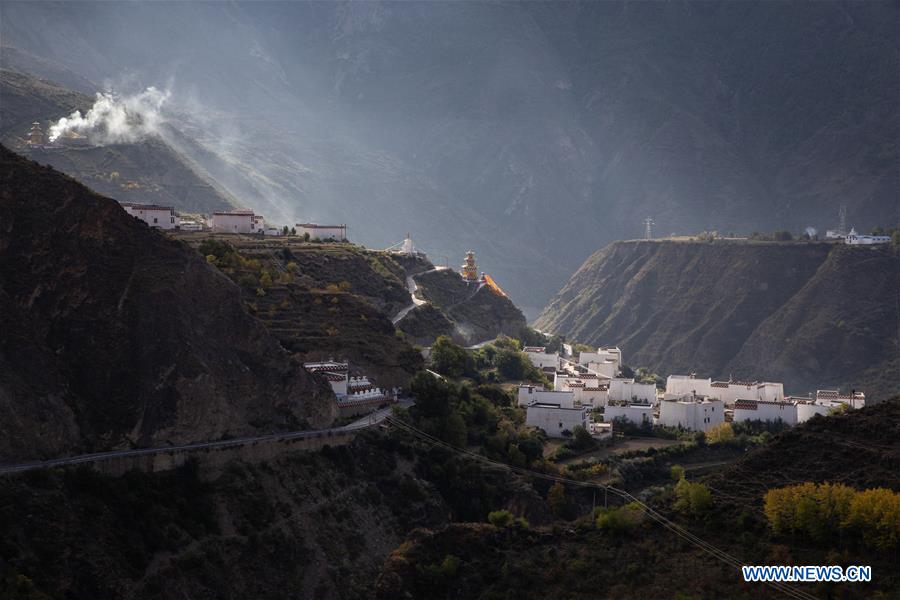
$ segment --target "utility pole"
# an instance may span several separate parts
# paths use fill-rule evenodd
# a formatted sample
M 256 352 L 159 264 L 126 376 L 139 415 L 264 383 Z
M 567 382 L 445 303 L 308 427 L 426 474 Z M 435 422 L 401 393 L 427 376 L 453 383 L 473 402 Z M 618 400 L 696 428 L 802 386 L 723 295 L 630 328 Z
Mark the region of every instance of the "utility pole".
M 655 224 L 652 218 L 648 217 L 644 221 L 645 228 L 644 233 L 644 240 L 648 240 L 652 239 L 652 226 Z

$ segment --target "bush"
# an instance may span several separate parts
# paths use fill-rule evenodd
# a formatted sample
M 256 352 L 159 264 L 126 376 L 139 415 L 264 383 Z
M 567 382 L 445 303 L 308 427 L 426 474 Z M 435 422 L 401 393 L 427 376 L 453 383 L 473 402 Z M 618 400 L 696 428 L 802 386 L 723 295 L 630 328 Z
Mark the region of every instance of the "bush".
M 730 423 L 723 422 L 709 429 L 706 433 L 706 440 L 708 444 L 717 444 L 730 442 L 735 439 L 735 434 Z
M 643 517 L 643 510 L 641 506 L 635 503 L 630 503 L 624 506 L 613 508 L 600 508 L 595 511 L 596 515 L 595 523 L 598 529 L 609 531 L 610 533 L 619 534 L 630 530 L 640 523 Z
M 671 479 L 677 482 L 684 479 L 684 475 L 685 471 L 681 465 L 671 465 L 670 472 Z
M 705 485 L 698 483 L 692 483 L 683 478 L 675 485 L 675 490 L 676 500 L 674 506 L 675 509 L 685 514 L 698 518 L 706 514 L 712 505 L 712 496 L 708 489 Z
M 493 511 L 488 514 L 488 522 L 494 526 L 500 528 L 505 528 L 510 526 L 513 522 L 514 517 L 508 510 L 498 510 L 497 511 Z

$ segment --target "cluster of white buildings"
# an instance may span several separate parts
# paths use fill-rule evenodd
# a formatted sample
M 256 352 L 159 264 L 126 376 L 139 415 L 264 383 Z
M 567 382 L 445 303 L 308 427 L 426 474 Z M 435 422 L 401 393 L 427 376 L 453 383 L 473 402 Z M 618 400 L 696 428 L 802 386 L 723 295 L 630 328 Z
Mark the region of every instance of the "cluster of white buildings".
M 309 372 L 327 380 L 335 394 L 340 416 L 350 416 L 368 413 L 390 404 L 396 403 L 400 391 L 397 387 L 389 390 L 378 387 L 368 376 L 350 376 L 350 363 L 343 361 L 304 362 L 304 368 Z
M 866 235 L 857 233 L 854 227 L 850 231 L 847 235 L 842 236 L 845 244 L 852 245 L 865 245 L 886 244 L 891 242 L 891 237 L 886 235 Z M 830 230 L 828 233 L 831 234 Z
M 575 360 L 548 351 L 543 347 L 530 346 L 523 349 L 533 365 L 541 370 L 552 382 L 552 390 L 530 385 L 519 385 L 517 403 L 527 411 L 526 424 L 543 429 L 551 437 L 562 437 L 580 425 L 593 432 L 599 425 L 591 421 L 590 409 L 602 408 L 605 424 L 621 419 L 639 426 L 657 425 L 704 432 L 726 421 L 779 421 L 792 426 L 806 421 L 818 414 L 827 414 L 837 407 L 860 408 L 865 405 L 865 394 L 855 391 L 850 394 L 842 394 L 835 390 L 818 390 L 814 398 L 785 397 L 783 384 L 779 382 L 734 380 L 720 381 L 688 375 L 669 375 L 665 390 L 658 390 L 654 383 L 643 383 L 619 376 L 622 364 L 622 352 L 618 347 L 598 348 L 596 352 L 581 352 Z
M 128 214 L 155 228 L 167 230 L 196 231 L 210 231 L 214 233 L 245 234 L 254 234 L 268 236 L 282 236 L 283 229 L 266 224 L 264 217 L 250 210 L 217 211 L 204 220 L 195 220 L 183 218 L 172 207 L 124 202 L 121 205 Z M 313 223 L 297 223 L 294 228 L 298 237 L 314 240 L 326 240 L 343 241 L 347 239 L 347 225 L 320 225 Z

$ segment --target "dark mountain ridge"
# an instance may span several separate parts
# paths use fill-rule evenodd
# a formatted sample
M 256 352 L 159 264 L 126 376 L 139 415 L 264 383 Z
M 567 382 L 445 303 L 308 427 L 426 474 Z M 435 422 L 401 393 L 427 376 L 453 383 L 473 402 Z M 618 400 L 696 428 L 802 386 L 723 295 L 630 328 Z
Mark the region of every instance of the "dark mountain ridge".
M 897 299 L 900 295 L 900 256 L 890 247 L 857 247 L 828 243 L 714 242 L 651 241 L 615 243 L 593 254 L 537 318 L 536 327 L 589 344 L 619 344 L 629 364 L 648 367 L 662 374 L 698 372 L 701 376 L 755 378 L 784 381 L 787 390 L 799 394 L 833 386 L 860 389 L 877 398 L 886 398 L 900 389 L 900 347 Z
M 0 459 L 42 459 L 72 452 L 215 439 L 223 436 L 298 429 L 306 425 L 328 425 L 335 413 L 333 397 L 325 384 L 312 379 L 243 306 L 238 288 L 189 247 L 169 239 L 126 214 L 116 202 L 96 194 L 67 177 L 22 158 L 0 146 L 0 317 L 3 323 L 0 356 L 0 410 L 9 417 L 0 421 Z

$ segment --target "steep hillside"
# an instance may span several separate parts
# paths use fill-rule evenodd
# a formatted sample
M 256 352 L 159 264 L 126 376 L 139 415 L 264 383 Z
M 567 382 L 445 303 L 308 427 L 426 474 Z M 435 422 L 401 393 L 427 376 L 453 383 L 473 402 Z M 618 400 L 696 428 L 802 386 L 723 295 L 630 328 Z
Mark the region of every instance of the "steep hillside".
M 518 336 L 526 324 L 524 315 L 509 298 L 493 290 L 488 286 L 477 283 L 467 284 L 456 271 L 445 269 L 437 269 L 418 274 L 415 279 L 418 286 L 417 293 L 430 304 L 430 308 L 413 310 L 399 325 L 400 329 L 417 339 L 434 339 L 433 334 L 447 334 L 447 323 L 452 324 L 452 335 L 463 344 L 474 344 L 493 339 L 501 334 Z
M 324 384 L 313 381 L 242 304 L 240 290 L 193 251 L 130 217 L 114 201 L 97 195 L 71 179 L 0 148 L 0 319 L 3 323 L 0 351 L 0 412 L 8 416 L 0 422 L 0 460 L 50 457 L 69 452 L 128 446 L 184 442 L 329 423 L 334 414 L 333 399 Z
M 376 589 L 378 598 L 414 597 L 445 598 L 636 598 L 785 598 L 784 594 L 769 586 L 742 582 L 739 568 L 723 563 L 652 520 L 638 517 L 635 521 L 600 529 L 586 519 L 538 529 L 498 528 L 484 524 L 453 524 L 437 529 L 415 531 L 386 561 Z M 860 490 L 876 487 L 900 490 L 900 396 L 881 405 L 826 418 L 819 418 L 778 435 L 772 442 L 753 451 L 717 475 L 704 480 L 712 494 L 712 504 L 701 518 L 688 518 L 671 509 L 672 495 L 663 493 L 650 502 L 655 509 L 706 542 L 736 558 L 742 564 L 806 565 L 811 564 L 872 565 L 873 582 L 865 584 L 799 584 L 794 587 L 818 598 L 851 598 L 896 597 L 900 588 L 897 553 L 877 550 L 833 534 L 816 541 L 796 536 L 773 535 L 761 510 L 766 489 L 802 482 L 840 482 Z M 456 570 L 446 569 L 448 556 L 459 558 Z M 567 486 L 566 495 L 578 494 L 578 486 Z
M 10 579 L 24 578 L 49 598 L 91 598 L 95 600 L 126 598 L 165 599 L 187 595 L 194 598 L 372 598 L 374 582 L 386 557 L 415 527 L 440 527 L 454 519 L 469 519 L 499 505 L 533 506 L 529 518 L 540 521 L 543 502 L 529 485 L 506 471 L 468 464 L 444 452 L 426 450 L 378 433 L 344 447 L 288 454 L 263 464 L 232 463 L 218 473 L 199 472 L 190 465 L 169 473 L 145 474 L 135 471 L 118 478 L 103 476 L 85 469 L 35 472 L 4 478 L 0 496 L 0 594 L 4 593 L 4 570 L 13 570 Z
M 395 330 L 389 318 L 409 302 L 409 293 L 404 283 L 406 271 L 386 253 L 366 250 L 346 243 L 305 243 L 296 238 L 260 238 L 256 236 L 193 234 L 178 234 L 178 238 L 184 240 L 204 254 L 240 287 L 246 306 L 299 361 L 348 359 L 354 371 L 374 376 L 379 384 L 386 387 L 406 386 L 409 380 L 423 365 L 422 357 Z
M 803 394 L 817 386 L 841 386 L 865 390 L 870 396 L 884 398 L 900 388 L 897 296 L 900 292 L 900 256 L 889 247 L 867 248 L 821 243 L 621 242 L 609 246 L 591 256 L 539 316 L 536 327 L 591 344 L 620 344 L 629 364 L 647 366 L 660 373 L 694 372 L 717 377 L 754 377 L 783 380 L 790 391 Z
M 434 255 L 451 255 L 460 247 L 473 247 L 519 305 L 539 310 L 591 251 L 617 239 L 637 237 L 642 219 L 652 215 L 663 233 L 705 230 L 740 231 L 834 227 L 839 204 L 847 204 L 849 220 L 860 229 L 897 222 L 898 150 L 897 4 L 891 2 L 523 2 L 201 3 L 5 2 L 2 29 L 3 42 L 61 64 L 94 82 L 125 77 L 161 87 L 173 80 L 173 103 L 186 113 L 190 131 L 212 155 L 203 163 L 231 192 L 273 218 L 350 222 L 362 244 L 383 248 L 413 230 Z
M 179 154 L 160 138 L 150 137 L 136 143 L 99 146 L 56 148 L 29 148 L 24 140 L 34 121 L 39 121 L 46 133 L 50 122 L 78 110 L 84 113 L 93 105 L 93 97 L 26 73 L 3 69 L 0 76 L 0 142 L 42 164 L 46 164 L 75 178 L 100 193 L 121 201 L 165 205 L 189 212 L 209 212 L 231 208 L 237 202 L 201 172 L 193 162 Z

